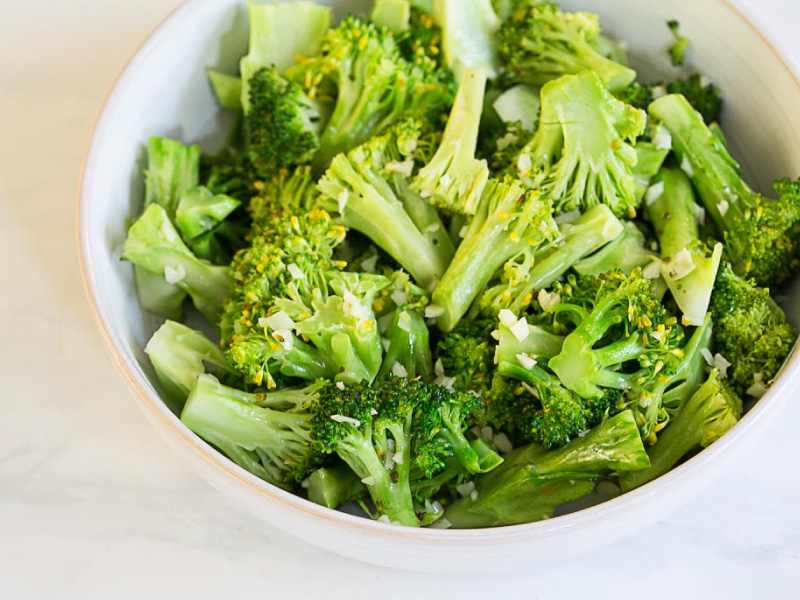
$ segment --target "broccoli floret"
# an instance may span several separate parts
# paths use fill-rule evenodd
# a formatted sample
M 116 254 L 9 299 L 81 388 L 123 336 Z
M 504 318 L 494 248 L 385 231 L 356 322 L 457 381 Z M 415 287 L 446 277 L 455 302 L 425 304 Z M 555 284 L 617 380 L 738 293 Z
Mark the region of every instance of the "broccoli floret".
M 639 109 L 646 110 L 653 101 L 665 93 L 670 94 L 682 94 L 693 107 L 697 111 L 701 113 L 705 122 L 711 124 L 719 120 L 723 106 L 722 92 L 705 77 L 698 74 L 693 74 L 688 77 L 664 83 L 660 82 L 649 84 L 634 82 L 623 90 L 617 91 L 616 96 L 622 101 Z
M 492 286 L 484 292 L 479 301 L 480 310 L 487 314 L 494 314 L 503 309 L 509 309 L 516 314 L 520 314 L 535 300 L 535 294 L 548 287 L 581 259 L 591 254 L 619 237 L 623 231 L 623 225 L 604 204 L 592 208 L 572 222 L 561 224 L 558 241 L 540 252 L 532 253 L 520 252 L 515 258 L 504 265 L 501 282 Z
M 337 214 L 343 224 L 364 234 L 406 269 L 420 286 L 427 289 L 441 278 L 453 255 L 453 246 L 444 234 L 444 227 L 435 210 L 409 189 L 406 180 L 415 166 L 411 151 L 419 134 L 418 125 L 413 121 L 404 121 L 389 131 L 346 153 L 336 156 L 317 186 L 323 197 L 321 206 L 333 214 Z
M 592 491 L 597 480 L 610 470 L 626 471 L 646 468 L 650 464 L 631 411 L 625 411 L 605 421 L 582 438 L 576 439 L 559 449 L 547 452 L 542 446 L 535 444 L 520 448 L 507 455 L 505 462 L 495 470 L 477 478 L 475 485 L 477 493 L 457 501 L 447 507 L 444 518 L 456 528 L 473 528 L 519 524 L 550 518 L 560 504 L 583 497 Z
M 659 436 L 657 443 L 648 452 L 651 466 L 642 470 L 621 473 L 619 479 L 622 490 L 628 491 L 655 479 L 670 470 L 681 458 L 694 449 L 707 447 L 721 437 L 737 423 L 742 413 L 742 402 L 720 377 L 718 371 L 713 369 L 708 379 L 680 408 L 669 424 Z
M 202 185 L 187 190 L 182 194 L 176 210 L 175 219 L 179 230 L 187 245 L 197 257 L 210 261 L 215 264 L 229 264 L 234 251 L 243 246 L 246 228 L 241 219 L 235 219 L 233 215 L 240 205 L 240 201 L 224 194 L 215 194 Z
M 318 194 L 315 188 L 315 181 L 309 166 L 300 166 L 294 169 L 281 169 L 263 180 L 257 181 L 255 187 L 257 194 L 249 201 L 248 210 L 253 222 L 253 227 L 255 231 L 272 229 L 277 222 L 290 219 L 292 214 L 305 212 L 313 210 L 318 202 Z
M 301 86 L 282 77 L 274 66 L 256 71 L 249 83 L 250 105 L 246 117 L 247 146 L 249 157 L 254 168 L 261 174 L 269 174 L 275 170 L 309 162 L 319 148 L 319 135 L 324 123 L 323 114 L 318 105 L 307 97 Z
M 255 170 L 250 163 L 246 152 L 230 146 L 216 155 L 202 155 L 201 160 L 201 183 L 213 193 L 229 196 L 245 204 L 257 193 L 255 185 L 258 180 Z
M 195 256 L 184 243 L 164 208 L 157 204 L 150 204 L 142 215 L 131 227 L 123 249 L 122 259 L 129 261 L 139 268 L 164 278 L 167 283 L 175 285 L 190 296 L 197 309 L 216 325 L 223 308 L 223 302 L 232 290 L 233 280 L 228 267 L 216 266 Z
M 276 66 L 278 73 L 283 73 L 295 64 L 299 57 L 307 57 L 316 54 L 333 21 L 333 13 L 330 7 L 322 6 L 314 2 L 302 0 L 294 2 L 248 2 L 247 6 L 249 25 L 249 52 L 240 62 L 240 70 L 242 82 L 241 102 L 246 115 L 249 110 L 250 93 L 249 83 L 254 74 L 262 68 Z
M 582 307 L 570 307 L 564 300 L 552 310 L 571 311 L 576 315 L 584 314 L 574 330 L 565 338 L 561 352 L 547 363 L 565 386 L 585 399 L 602 398 L 607 389 L 625 390 L 636 387 L 643 387 L 672 371 L 677 360 L 675 353 L 683 345 L 684 331 L 653 294 L 651 282 L 644 277 L 640 269 L 635 269 L 628 277 L 617 270 L 603 275 L 592 309 L 588 312 Z M 632 369 L 622 369 L 629 364 Z
M 381 369 L 380 374 L 393 373 L 398 376 L 412 378 L 419 378 L 424 381 L 429 381 L 433 375 L 433 366 L 430 348 L 428 328 L 421 313 L 403 306 L 396 309 L 393 318 L 384 335 L 388 340 L 388 344 Z
M 462 392 L 476 392 L 486 397 L 492 385 L 492 375 L 494 371 L 494 346 L 491 335 L 496 326 L 495 319 L 479 319 L 472 321 L 463 320 L 451 331 L 443 336 L 438 343 L 438 359 L 443 376 L 448 375 L 454 378 L 453 388 Z
M 685 62 L 686 55 L 689 45 L 689 39 L 679 33 L 680 23 L 676 20 L 669 20 L 667 25 L 674 39 L 674 43 L 670 47 L 668 51 L 672 65 L 675 66 L 682 66 Z
M 716 242 L 711 249 L 700 238 L 696 204 L 691 182 L 681 170 L 673 168 L 665 168 L 656 177 L 650 190 L 646 210 L 660 243 L 662 263 L 661 274 L 683 315 L 683 324 L 697 326 L 702 324 L 707 312 L 723 249 L 722 244 Z
M 569 75 L 546 84 L 541 93 L 542 106 L 539 128 L 533 138 L 521 151 L 515 165 L 517 173 L 528 186 L 539 191 L 552 201 L 558 213 L 578 209 L 584 211 L 599 204 L 607 204 L 617 216 L 634 216 L 639 203 L 632 168 L 637 159 L 636 151 L 626 140 L 633 141 L 644 131 L 646 116 L 644 112 L 622 103 L 606 91 L 597 75 L 591 72 L 584 72 L 577 75 Z
M 800 183 L 784 179 L 774 182 L 780 200 L 772 200 L 753 191 L 743 179 L 739 167 L 722 144 L 712 133 L 697 113 L 682 95 L 669 95 L 652 102 L 649 110 L 652 117 L 659 120 L 671 135 L 674 149 L 684 170 L 690 177 L 724 244 L 726 252 L 737 274 L 753 278 L 760 285 L 769 286 L 777 285 L 793 275 L 800 261 Z
M 208 442 L 216 446 L 243 468 L 273 484 L 291 490 L 323 462 L 325 457 L 312 442 L 313 415 L 305 410 L 288 410 L 268 407 L 269 397 L 262 394 L 251 394 L 224 386 L 212 375 L 199 375 L 181 413 L 181 421 L 194 432 Z M 300 409 L 308 408 L 332 383 L 313 384 L 305 389 L 292 392 L 300 402 Z
M 144 349 L 166 394 L 176 406 L 182 407 L 198 376 L 206 372 L 206 365 L 213 365 L 217 376 L 235 375 L 235 371 L 231 368 L 223 351 L 203 333 L 168 319 L 152 336 Z
M 552 217 L 552 207 L 535 192 L 527 192 L 516 182 L 505 183 L 492 179 L 486 188 L 477 213 L 470 223 L 464 238 L 447 270 L 432 295 L 433 304 L 444 311 L 438 319 L 438 325 L 445 332 L 452 330 L 467 311 L 474 300 L 499 268 L 511 258 L 524 254 L 531 254 L 544 244 L 555 239 L 559 231 Z
M 636 73 L 626 66 L 609 59 L 596 49 L 596 41 L 601 32 L 597 15 L 585 12 L 567 13 L 553 3 L 536 1 L 518 8 L 504 22 L 497 33 L 501 63 L 501 74 L 507 82 L 542 85 L 565 74 L 576 74 L 587 70 L 596 73 L 605 87 L 611 90 L 623 89 L 635 79 Z
M 444 459 L 453 456 L 460 460 L 462 455 L 471 459 L 470 452 L 464 447 L 463 424 L 459 420 L 481 400 L 467 394 L 450 393 L 439 387 L 412 380 L 390 376 L 379 377 L 371 386 L 361 383 L 340 387 L 332 386 L 323 388 L 313 419 L 313 445 L 323 453 L 335 453 L 350 467 L 367 487 L 378 514 L 392 522 L 410 526 L 421 525 L 415 512 L 411 487 L 412 473 L 422 473 L 422 477 L 432 477 L 445 467 Z
M 711 302 L 711 310 L 715 325 L 714 349 L 732 364 L 727 375 L 734 392 L 743 398 L 754 384 L 760 383 L 767 384 L 772 381 L 791 350 L 797 337 L 797 329 L 787 322 L 783 311 L 771 297 L 768 289 L 758 287 L 750 280 L 737 276 L 728 264 L 720 268 Z M 766 389 L 763 385 L 756 385 L 752 391 L 759 396 Z
M 329 508 L 335 509 L 350 501 L 361 500 L 368 495 L 367 488 L 346 464 L 340 463 L 318 469 L 311 474 L 302 485 L 307 488 L 308 500 Z
M 433 15 L 442 32 L 442 48 L 446 64 L 454 73 L 459 81 L 463 81 L 469 69 L 481 69 L 486 71 L 489 77 L 494 78 L 497 74 L 499 66 L 497 45 L 495 37 L 500 21 L 495 13 L 490 0 L 436 0 L 433 4 Z
M 630 221 L 624 223 L 624 228 L 619 237 L 602 248 L 597 252 L 574 264 L 573 268 L 578 274 L 587 276 L 596 277 L 613 270 L 617 269 L 628 275 L 637 267 L 644 269 L 649 265 L 659 260 L 658 254 L 647 247 L 645 236 L 636 224 Z
M 483 113 L 486 82 L 486 71 L 478 69 L 467 69 L 464 73 L 443 136 L 434 156 L 419 172 L 413 182 L 412 188 L 431 202 L 453 213 L 472 215 L 477 211 L 489 174 L 486 161 L 476 159 L 475 155 L 479 134 L 480 119 Z
M 303 85 L 309 98 L 318 100 L 323 104 L 333 104 L 331 115 L 320 138 L 320 145 L 313 162 L 316 171 L 324 170 L 337 154 L 349 151 L 403 118 L 429 118 L 435 121 L 452 100 L 452 89 L 428 66 L 409 63 L 400 54 L 396 41 L 389 30 L 351 15 L 345 18 L 338 27 L 329 31 L 323 40 L 319 55 L 302 61 L 287 73 L 287 77 Z
M 402 55 L 408 62 L 417 64 L 438 72 L 443 81 L 450 85 L 454 85 L 452 74 L 449 70 L 440 69 L 439 66 L 442 59 L 442 30 L 436 23 L 432 15 L 413 5 L 410 10 L 408 28 L 404 31 L 395 35 Z

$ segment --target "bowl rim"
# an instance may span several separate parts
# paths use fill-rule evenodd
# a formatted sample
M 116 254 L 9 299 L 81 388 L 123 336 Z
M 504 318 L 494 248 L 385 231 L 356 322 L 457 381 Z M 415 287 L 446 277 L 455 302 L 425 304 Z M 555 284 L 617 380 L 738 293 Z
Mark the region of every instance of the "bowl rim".
M 92 179 L 97 141 L 110 121 L 138 66 L 151 49 L 198 6 L 211 0 L 185 0 L 164 17 L 138 46 L 115 79 L 94 122 L 82 160 L 77 192 L 76 228 L 79 262 L 82 281 L 93 319 L 111 359 L 141 406 L 169 435 L 223 476 L 253 491 L 264 500 L 278 503 L 311 519 L 388 541 L 435 544 L 443 547 L 478 542 L 485 545 L 498 545 L 557 536 L 563 532 L 623 516 L 636 506 L 649 503 L 652 498 L 664 499 L 671 489 L 678 490 L 680 482 L 694 476 L 715 462 L 716 456 L 726 453 L 748 431 L 779 407 L 769 408 L 790 395 L 790 375 L 800 373 L 800 349 L 797 344 L 768 391 L 729 432 L 709 447 L 655 480 L 636 489 L 591 507 L 542 521 L 524 524 L 477 529 L 447 529 L 399 527 L 327 508 L 283 490 L 256 477 L 215 450 L 192 432 L 172 413 L 134 363 L 119 351 L 120 343 L 108 314 L 103 309 L 99 299 L 102 295 L 90 266 L 94 263 L 87 223 L 92 194 L 87 185 Z M 800 78 L 768 36 L 731 0 L 716 0 L 754 32 L 771 52 L 800 91 Z

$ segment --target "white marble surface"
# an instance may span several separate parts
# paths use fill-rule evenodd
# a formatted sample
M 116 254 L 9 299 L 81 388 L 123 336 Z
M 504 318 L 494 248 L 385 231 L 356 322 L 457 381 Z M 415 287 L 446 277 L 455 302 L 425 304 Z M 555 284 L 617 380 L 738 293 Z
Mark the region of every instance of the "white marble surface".
M 318 594 L 328 598 L 476 596 L 481 593 L 542 599 L 579 597 L 710 598 L 800 598 L 800 478 L 798 474 L 800 403 L 788 409 L 752 452 L 705 494 L 656 525 L 589 557 L 506 575 L 458 577 L 410 574 L 354 563 L 302 545 L 266 527 L 203 482 L 174 455 L 145 420 L 106 355 L 88 312 L 78 272 L 74 226 L 75 194 L 81 158 L 93 121 L 118 71 L 149 30 L 177 3 L 173 0 L 114 2 L 107 0 L 5 0 L 0 3 L 0 268 L 4 283 L 0 297 L 0 598 L 215 598 L 237 595 L 302 598 Z M 795 33 L 800 10 L 794 0 L 737 0 L 783 49 L 800 72 L 800 42 Z

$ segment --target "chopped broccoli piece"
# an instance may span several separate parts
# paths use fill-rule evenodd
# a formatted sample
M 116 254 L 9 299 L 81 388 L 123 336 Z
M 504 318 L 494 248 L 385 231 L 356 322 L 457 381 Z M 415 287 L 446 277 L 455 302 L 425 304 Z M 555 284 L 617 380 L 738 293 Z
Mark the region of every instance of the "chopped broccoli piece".
M 534 192 L 527 192 L 516 182 L 505 183 L 492 179 L 486 188 L 477 213 L 471 222 L 464 238 L 447 270 L 432 295 L 433 303 L 445 312 L 438 318 L 438 325 L 445 332 L 453 329 L 494 274 L 506 261 L 521 254 L 532 253 L 544 244 L 556 238 L 558 229 L 552 218 L 552 207 Z
M 241 98 L 242 88 L 242 82 L 240 77 L 227 74 L 211 69 L 207 69 L 206 73 L 210 84 L 217 100 L 221 107 L 232 110 L 242 110 Z
M 320 505 L 335 509 L 351 501 L 364 499 L 368 495 L 367 488 L 346 464 L 335 464 L 327 467 L 322 467 L 313 472 L 304 483 L 308 491 L 308 499 Z
M 215 194 L 203 186 L 197 186 L 182 193 L 176 212 L 175 219 L 179 230 L 187 245 L 198 258 L 208 260 L 215 264 L 229 264 L 234 251 L 244 245 L 244 237 L 246 230 L 243 224 L 228 219 L 241 204 L 239 200 L 223 194 Z
M 409 0 L 375 0 L 372 11 L 370 16 L 370 20 L 378 25 L 386 27 L 396 35 L 400 34 L 409 30 L 410 26 L 411 10 L 411 5 Z
M 167 283 L 176 285 L 191 297 L 196 308 L 214 324 L 218 323 L 225 299 L 231 292 L 233 281 L 228 268 L 214 265 L 196 257 L 183 242 L 164 208 L 157 204 L 151 204 L 129 230 L 123 251 L 122 258 L 131 262 L 139 268 L 164 277 Z
M 664 94 L 682 94 L 693 107 L 697 111 L 701 113 L 705 122 L 711 124 L 719 120 L 723 106 L 722 92 L 705 77 L 698 74 L 693 74 L 688 77 L 665 83 L 658 83 L 646 84 L 635 82 L 623 90 L 616 92 L 617 97 L 624 102 L 645 111 L 653 101 Z
M 503 92 L 493 103 L 493 107 L 502 121 L 509 123 L 519 123 L 522 128 L 531 131 L 535 129 L 538 119 L 541 106 L 540 95 L 540 88 L 524 84 L 520 84 Z
M 662 263 L 661 273 L 683 315 L 683 324 L 697 326 L 702 324 L 707 312 L 723 249 L 722 244 L 717 243 L 710 249 L 700 238 L 695 198 L 690 181 L 682 171 L 674 168 L 665 168 L 657 176 L 650 190 L 646 209 L 660 242 Z
M 632 168 L 637 159 L 635 150 L 626 140 L 633 141 L 644 131 L 646 116 L 644 112 L 622 103 L 607 92 L 598 77 L 593 72 L 584 72 L 577 75 L 571 75 L 549 82 L 542 88 L 540 126 L 533 138 L 521 151 L 515 165 L 518 174 L 525 183 L 551 200 L 559 213 L 579 209 L 584 211 L 598 204 L 606 204 L 619 216 L 635 216 L 638 205 Z
M 714 349 L 732 364 L 728 374 L 729 381 L 735 393 L 743 397 L 757 381 L 767 384 L 773 380 L 794 345 L 797 335 L 795 327 L 786 322 L 786 315 L 771 297 L 768 289 L 758 287 L 752 281 L 736 275 L 728 264 L 719 270 L 710 306 L 715 325 Z
M 252 218 L 254 231 L 268 230 L 274 227 L 282 220 L 290 219 L 292 214 L 310 211 L 316 207 L 318 199 L 313 175 L 309 166 L 300 166 L 291 170 L 283 169 L 257 183 L 257 194 L 249 201 L 248 210 Z
M 484 69 L 488 76 L 493 78 L 497 75 L 499 67 L 495 35 L 500 23 L 495 13 L 490 0 L 433 0 L 432 13 L 437 23 L 442 29 L 442 47 L 446 63 L 461 82 L 470 69 Z
M 705 448 L 720 438 L 737 423 L 742 413 L 742 402 L 720 377 L 718 371 L 713 370 L 707 380 L 680 408 L 667 427 L 660 435 L 656 444 L 648 450 L 651 466 L 642 470 L 627 471 L 618 475 L 622 491 L 628 491 L 651 481 L 669 471 L 687 453 L 699 447 Z
M 553 2 L 532 2 L 514 11 L 502 24 L 498 32 L 498 40 L 502 77 L 509 82 L 541 85 L 567 74 L 577 74 L 587 70 L 596 73 L 604 86 L 613 91 L 623 89 L 635 80 L 636 72 L 624 65 L 609 59 L 596 49 L 597 39 L 601 32 L 597 15 L 584 12 L 569 13 L 563 11 Z
M 418 196 L 410 191 L 404 180 L 414 165 L 414 160 L 403 148 L 402 142 L 408 135 L 413 142 L 418 134 L 417 125 L 412 121 L 403 123 L 345 154 L 337 155 L 317 186 L 323 197 L 322 206 L 333 214 L 337 214 L 343 224 L 364 234 L 385 251 L 409 272 L 418 284 L 427 289 L 440 279 L 452 257 L 453 246 L 443 234 L 444 227 L 437 214 Z M 423 231 L 418 224 L 424 225 Z
M 684 170 L 690 177 L 725 246 L 725 250 L 737 274 L 753 278 L 759 285 L 770 286 L 779 284 L 792 275 L 800 262 L 800 183 L 784 179 L 775 182 L 775 188 L 781 199 L 773 200 L 754 192 L 743 179 L 738 165 L 684 97 L 678 94 L 661 97 L 650 105 L 650 115 L 661 122 L 671 134 L 674 148 Z
M 427 382 L 433 377 L 433 366 L 430 349 L 428 328 L 420 311 L 410 310 L 404 306 L 396 309 L 392 320 L 384 335 L 389 341 L 383 361 L 380 374 L 393 374 L 410 378 L 419 378 Z
M 246 115 L 249 110 L 250 95 L 249 84 L 254 74 L 262 68 L 274 66 L 280 74 L 296 64 L 297 57 L 307 57 L 316 54 L 320 47 L 323 38 L 331 25 L 333 17 L 331 8 L 322 6 L 310 1 L 301 0 L 293 2 L 248 2 L 247 6 L 249 21 L 249 52 L 240 62 L 240 70 L 242 83 L 241 102 Z
M 637 267 L 644 269 L 650 264 L 659 259 L 658 254 L 646 247 L 645 236 L 636 224 L 630 221 L 625 223 L 622 234 L 614 240 L 593 254 L 579 261 L 573 265 L 573 269 L 580 275 L 598 277 L 605 273 L 617 269 L 628 275 Z
M 448 375 L 454 378 L 453 388 L 462 392 L 476 392 L 486 397 L 492 385 L 492 375 L 494 371 L 494 350 L 491 334 L 497 323 L 492 319 L 481 319 L 472 321 L 463 320 L 451 331 L 443 336 L 438 342 L 438 360 L 441 361 L 442 376 Z
M 609 419 L 582 438 L 576 439 L 559 449 L 549 452 L 536 443 L 517 449 L 507 456 L 504 464 L 490 473 L 477 477 L 475 494 L 457 501 L 447 507 L 444 518 L 458 528 L 470 528 L 509 525 L 531 522 L 551 517 L 558 505 L 588 495 L 603 474 L 612 469 L 622 471 L 641 469 L 649 466 L 649 460 L 641 440 L 633 415 L 627 410 Z
M 235 149 L 230 146 L 216 155 L 202 155 L 201 160 L 201 183 L 214 194 L 223 194 L 234 198 L 245 204 L 256 194 L 255 184 L 258 179 L 245 151 Z
M 478 69 L 467 69 L 463 76 L 440 144 L 434 156 L 419 172 L 411 187 L 422 196 L 440 207 L 455 213 L 472 215 L 477 211 L 481 196 L 489 176 L 487 161 L 475 159 L 481 116 L 483 112 L 486 81 L 486 72 Z
M 670 47 L 668 52 L 673 66 L 681 66 L 685 63 L 686 55 L 689 45 L 689 39 L 679 33 L 680 23 L 676 20 L 669 20 L 667 25 L 674 39 L 674 43 Z
M 657 175 L 670 152 L 670 148 L 662 145 L 657 146 L 649 142 L 639 141 L 636 145 L 637 160 L 631 171 L 635 179 L 636 195 L 636 201 L 641 202 L 644 198 L 652 179 Z
M 256 70 L 249 83 L 250 103 L 246 118 L 246 127 L 249 157 L 255 169 L 261 174 L 268 174 L 279 169 L 309 162 L 319 148 L 319 135 L 324 123 L 322 111 L 319 105 L 307 97 L 301 86 L 282 77 L 274 67 Z

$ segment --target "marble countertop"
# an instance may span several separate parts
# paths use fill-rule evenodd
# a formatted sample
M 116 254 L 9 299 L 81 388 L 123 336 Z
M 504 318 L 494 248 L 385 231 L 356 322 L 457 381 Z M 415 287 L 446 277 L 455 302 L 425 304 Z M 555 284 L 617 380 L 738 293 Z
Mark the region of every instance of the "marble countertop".
M 42 598 L 215 598 L 257 594 L 263 597 L 372 597 L 474 597 L 484 594 L 542 599 L 579 597 L 710 598 L 796 598 L 800 596 L 800 482 L 798 475 L 800 404 L 791 405 L 741 462 L 706 492 L 659 523 L 590 556 L 555 565 L 502 575 L 453 577 L 404 573 L 345 560 L 301 544 L 267 527 L 204 482 L 170 450 L 144 418 L 106 354 L 90 316 L 79 277 L 74 226 L 75 195 L 81 159 L 93 122 L 118 71 L 148 32 L 176 4 L 176 0 L 105 1 L 101 0 L 9 0 L 0 3 L 0 267 L 5 283 L 0 294 L 0 568 L 0 597 L 9 599 Z M 796 37 L 797 0 L 737 0 L 739 4 L 787 54 L 800 73 L 800 38 Z

